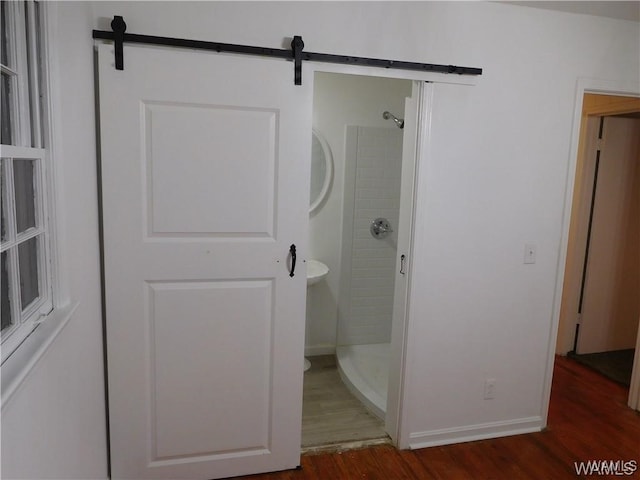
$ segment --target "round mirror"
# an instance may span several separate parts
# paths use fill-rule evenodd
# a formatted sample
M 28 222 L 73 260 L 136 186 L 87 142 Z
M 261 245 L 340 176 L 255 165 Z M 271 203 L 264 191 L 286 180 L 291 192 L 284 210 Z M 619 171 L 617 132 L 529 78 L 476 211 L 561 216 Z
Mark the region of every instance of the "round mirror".
M 331 185 L 333 168 L 331 151 L 327 142 L 316 130 L 312 130 L 312 152 L 311 171 L 310 194 L 310 205 L 309 209 L 310 213 L 314 213 L 319 207 L 327 195 Z

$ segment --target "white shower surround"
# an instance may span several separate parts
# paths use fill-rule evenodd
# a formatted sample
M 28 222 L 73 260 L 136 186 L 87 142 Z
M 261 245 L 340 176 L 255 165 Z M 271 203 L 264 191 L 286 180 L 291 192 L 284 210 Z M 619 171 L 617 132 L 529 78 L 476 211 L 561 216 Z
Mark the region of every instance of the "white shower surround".
M 402 131 L 396 127 L 361 127 L 349 126 L 346 131 L 344 207 L 341 275 L 337 345 L 377 344 L 390 342 L 394 287 L 400 196 L 402 160 Z M 372 221 L 380 217 L 388 219 L 394 231 L 384 239 L 373 237 L 369 230 Z
M 411 95 L 411 81 L 395 79 L 328 73 L 316 73 L 314 80 L 313 126 L 326 140 L 331 149 L 334 162 L 334 173 L 333 182 L 327 198 L 320 208 L 310 216 L 310 241 L 309 248 L 311 258 L 319 259 L 329 267 L 330 273 L 324 281 L 314 287 L 306 299 L 311 306 L 311 312 L 306 324 L 305 356 L 332 354 L 336 351 L 338 308 L 343 264 L 350 252 L 342 248 L 345 187 L 345 169 L 346 159 L 345 139 L 347 126 L 391 128 L 390 121 L 383 119 L 382 112 L 387 110 L 402 117 L 405 98 Z

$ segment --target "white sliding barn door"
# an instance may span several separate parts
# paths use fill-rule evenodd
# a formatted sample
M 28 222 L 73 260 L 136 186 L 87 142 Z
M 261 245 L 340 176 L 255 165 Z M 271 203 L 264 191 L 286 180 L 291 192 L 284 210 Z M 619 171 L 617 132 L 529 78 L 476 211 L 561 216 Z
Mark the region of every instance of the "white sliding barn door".
M 305 259 L 307 239 L 312 98 L 310 84 L 293 86 L 293 63 L 281 60 L 170 49 L 124 46 L 124 71 L 114 70 L 113 45 L 99 46 L 99 83 L 109 401 L 112 479 L 208 479 L 292 468 L 299 465 L 306 280 Z M 291 244 L 296 244 L 298 257 L 294 277 L 289 276 Z

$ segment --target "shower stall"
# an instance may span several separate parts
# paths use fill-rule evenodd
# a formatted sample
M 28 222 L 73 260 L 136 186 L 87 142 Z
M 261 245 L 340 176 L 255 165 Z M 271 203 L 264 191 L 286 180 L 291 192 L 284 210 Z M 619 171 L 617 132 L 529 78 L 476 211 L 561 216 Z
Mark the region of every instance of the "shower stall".
M 407 238 L 406 211 L 400 209 L 403 174 L 411 173 L 403 165 L 403 136 L 412 136 L 414 121 L 405 124 L 407 98 L 413 98 L 414 82 L 404 79 L 317 72 L 314 76 L 314 129 L 324 137 L 331 150 L 334 165 L 332 182 L 326 200 L 310 216 L 310 257 L 320 260 L 330 268 L 325 280 L 309 291 L 307 299 L 310 313 L 306 321 L 305 355 L 313 360 L 313 356 L 334 355 L 342 382 L 369 410 L 384 420 L 387 407 L 387 391 L 395 388 L 397 371 L 390 371 L 392 327 L 395 291 L 403 286 L 395 280 L 402 278 L 395 267 L 399 259 L 398 242 L 399 237 L 404 254 Z M 405 202 L 407 191 L 402 189 L 402 197 Z
M 386 409 L 389 368 L 389 350 L 394 300 L 394 284 L 397 253 L 397 229 L 399 217 L 402 159 L 403 121 L 385 111 L 383 117 L 392 121 L 389 127 L 370 127 L 346 126 L 345 169 L 341 276 L 338 303 L 337 340 L 336 353 L 339 372 L 345 385 L 377 416 L 384 420 Z

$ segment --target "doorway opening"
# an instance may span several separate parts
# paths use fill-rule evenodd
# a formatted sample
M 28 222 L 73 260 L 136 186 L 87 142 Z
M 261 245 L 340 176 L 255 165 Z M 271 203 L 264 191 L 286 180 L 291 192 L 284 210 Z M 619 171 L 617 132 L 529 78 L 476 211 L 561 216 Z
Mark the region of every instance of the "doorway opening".
M 407 182 L 406 169 L 414 170 L 415 152 L 417 118 L 405 118 L 405 101 L 416 89 L 412 80 L 317 72 L 314 78 L 313 133 L 322 149 L 317 150 L 331 162 L 312 160 L 309 243 L 310 258 L 326 266 L 326 275 L 307 288 L 305 355 L 312 367 L 305 373 L 302 430 L 302 446 L 304 451 L 342 448 L 346 445 L 365 445 L 391 442 L 385 420 L 389 377 L 401 374 L 390 370 L 390 346 L 394 313 L 397 293 L 397 272 L 407 257 L 406 244 L 411 235 L 410 215 L 401 215 L 401 209 L 412 209 L 412 195 L 402 189 L 413 190 L 413 174 Z M 317 179 L 324 174 L 332 177 Z
M 640 314 L 640 259 L 637 248 L 640 238 L 640 98 L 586 93 L 584 97 L 577 163 L 561 311 L 561 329 L 558 341 L 558 350 L 567 349 L 569 356 L 627 387 L 631 385 Z

